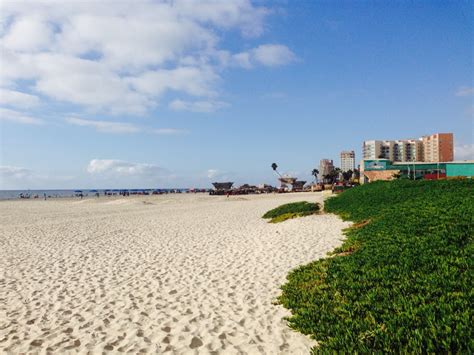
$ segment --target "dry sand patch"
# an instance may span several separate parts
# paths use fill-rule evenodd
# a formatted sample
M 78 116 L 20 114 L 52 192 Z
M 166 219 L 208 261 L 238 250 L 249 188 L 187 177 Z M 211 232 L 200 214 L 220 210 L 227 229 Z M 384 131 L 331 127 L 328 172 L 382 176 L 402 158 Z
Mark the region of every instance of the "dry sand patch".
M 283 203 L 305 200 L 317 201 L 322 198 L 320 193 L 247 196 L 243 198 L 189 195 L 86 199 L 82 200 L 0 201 L 1 218 L 0 253 L 0 350 L 13 353 L 52 351 L 90 352 L 111 351 L 193 353 L 286 353 L 290 354 L 307 353 L 313 342 L 290 329 L 282 318 L 289 314 L 282 307 L 272 304 L 289 270 L 322 256 L 340 244 L 343 237 L 340 229 L 349 225 L 332 215 L 312 216 L 271 225 L 259 217 L 265 212 Z

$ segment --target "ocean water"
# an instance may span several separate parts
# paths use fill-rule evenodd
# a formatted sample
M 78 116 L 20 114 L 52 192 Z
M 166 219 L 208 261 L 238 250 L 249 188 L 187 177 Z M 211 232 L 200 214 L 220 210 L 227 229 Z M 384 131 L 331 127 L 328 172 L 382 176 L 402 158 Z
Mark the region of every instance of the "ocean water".
M 74 196 L 74 190 L 0 190 L 0 200 L 11 199 L 15 199 L 20 198 L 20 194 L 28 195 L 32 198 L 37 195 L 43 199 L 45 194 L 50 197 L 70 197 Z
M 149 195 L 154 191 L 158 191 L 161 193 L 170 193 L 179 192 L 184 193 L 189 191 L 189 189 L 181 188 L 174 189 L 99 189 L 95 190 L 91 189 L 77 190 L 72 189 L 70 190 L 0 190 L 0 200 L 19 199 L 21 194 L 30 198 L 35 198 L 35 197 L 43 199 L 46 193 L 47 198 L 60 198 L 75 197 L 81 190 L 84 197 L 94 197 L 98 191 L 101 196 L 105 196 L 106 192 L 113 195 L 119 195 L 121 191 L 128 191 L 132 195 L 139 194 L 145 190 Z

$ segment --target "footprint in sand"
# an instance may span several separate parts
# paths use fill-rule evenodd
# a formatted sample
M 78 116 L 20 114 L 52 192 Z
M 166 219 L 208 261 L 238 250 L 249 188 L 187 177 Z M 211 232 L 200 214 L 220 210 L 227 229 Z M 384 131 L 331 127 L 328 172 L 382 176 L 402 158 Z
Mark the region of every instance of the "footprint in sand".
M 190 348 L 193 349 L 200 347 L 204 344 L 203 343 L 200 338 L 196 337 L 193 337 L 191 342 L 190 344 Z

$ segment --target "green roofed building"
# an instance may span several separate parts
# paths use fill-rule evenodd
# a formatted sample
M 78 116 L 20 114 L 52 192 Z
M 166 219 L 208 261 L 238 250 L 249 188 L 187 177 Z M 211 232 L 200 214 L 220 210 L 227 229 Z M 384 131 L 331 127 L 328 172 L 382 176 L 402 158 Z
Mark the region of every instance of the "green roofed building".
M 459 177 L 474 178 L 474 161 L 431 162 L 393 162 L 387 159 L 370 159 L 361 161 L 361 183 L 370 182 L 380 180 L 390 180 L 398 177 L 414 179 L 435 179 L 455 177 Z

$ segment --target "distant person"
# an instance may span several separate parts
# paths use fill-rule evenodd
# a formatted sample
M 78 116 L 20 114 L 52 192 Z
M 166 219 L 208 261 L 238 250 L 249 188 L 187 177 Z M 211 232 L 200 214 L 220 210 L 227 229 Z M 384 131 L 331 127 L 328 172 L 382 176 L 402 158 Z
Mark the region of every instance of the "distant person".
M 47 198 L 47 196 L 45 192 L 44 194 L 44 200 L 48 199 Z

